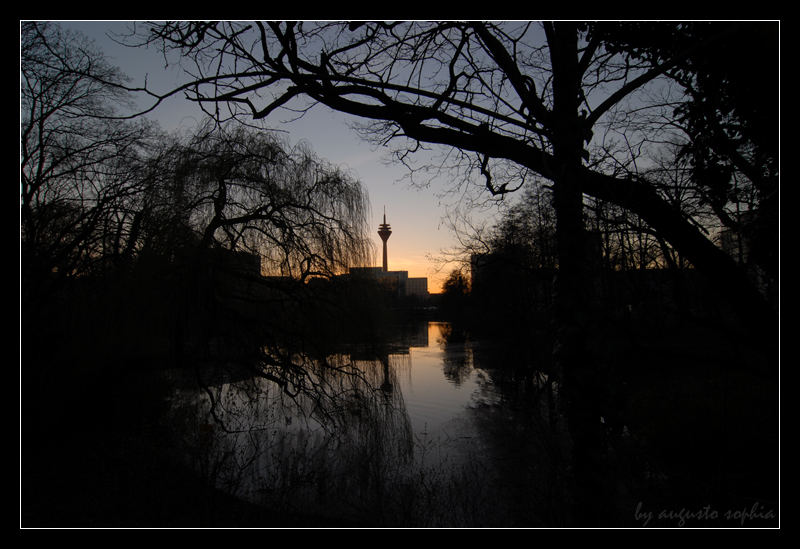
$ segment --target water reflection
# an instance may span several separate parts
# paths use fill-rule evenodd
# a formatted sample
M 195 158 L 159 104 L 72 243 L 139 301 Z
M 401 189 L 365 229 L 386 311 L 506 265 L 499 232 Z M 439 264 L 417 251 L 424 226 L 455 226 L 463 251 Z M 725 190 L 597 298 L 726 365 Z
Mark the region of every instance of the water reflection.
M 499 494 L 502 486 L 491 446 L 474 413 L 497 406 L 502 401 L 488 372 L 475 363 L 475 346 L 454 332 L 448 323 L 423 322 L 399 327 L 391 343 L 379 347 L 354 346 L 349 353 L 331 354 L 305 374 L 314 390 L 288 394 L 272 381 L 259 377 L 206 385 L 202 391 L 184 390 L 174 396 L 173 419 L 183 436 L 179 443 L 197 471 L 224 490 L 267 507 L 341 519 L 362 525 L 445 526 L 501 522 L 508 513 Z

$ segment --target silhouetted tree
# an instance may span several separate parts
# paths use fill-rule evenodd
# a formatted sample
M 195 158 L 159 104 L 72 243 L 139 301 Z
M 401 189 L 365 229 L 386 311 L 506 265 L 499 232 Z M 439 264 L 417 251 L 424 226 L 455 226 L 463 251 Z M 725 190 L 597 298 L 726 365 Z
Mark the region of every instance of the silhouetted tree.
M 711 27 L 699 40 L 688 41 L 656 62 L 637 58 L 614 46 L 608 34 L 588 33 L 589 25 L 544 23 L 541 28 L 525 23 L 501 25 L 470 22 L 322 24 L 297 23 L 185 23 L 153 25 L 148 38 L 192 56 L 204 70 L 201 79 L 190 79 L 181 90 L 203 106 L 226 104 L 228 116 L 244 115 L 261 118 L 302 97 L 344 112 L 376 121 L 366 131 L 383 142 L 398 143 L 403 158 L 420 143 L 445 144 L 462 152 L 464 161 L 483 174 L 489 192 L 502 193 L 518 187 L 521 174 L 533 172 L 553 180 L 575 181 L 574 185 L 556 183 L 554 194 L 561 235 L 570 235 L 559 250 L 569 257 L 569 248 L 582 249 L 579 225 L 582 193 L 611 202 L 637 214 L 696 267 L 706 272 L 753 317 L 754 311 L 768 314 L 759 295 L 734 262 L 678 211 L 662 199 L 642 173 L 614 172 L 612 159 L 619 167 L 629 164 L 605 149 L 601 160 L 583 164 L 592 131 L 612 126 L 626 135 L 641 128 L 620 116 L 645 110 L 645 95 L 671 70 L 726 38 L 725 29 Z M 503 166 L 518 165 L 513 179 L 501 179 Z M 562 281 L 569 278 L 570 265 L 576 262 L 561 258 Z M 223 110 L 209 109 L 222 117 Z
M 777 281 L 778 189 L 778 73 L 779 30 L 777 22 L 739 22 L 733 21 L 666 25 L 653 23 L 598 23 L 590 26 L 590 34 L 606 42 L 606 48 L 656 66 L 683 50 L 690 52 L 668 68 L 666 74 L 686 91 L 686 99 L 675 105 L 670 122 L 681 129 L 682 136 L 676 161 L 688 164 L 697 194 L 703 204 L 711 209 L 723 226 L 742 235 L 749 241 L 752 263 L 758 265 L 772 281 Z M 690 48 L 695 43 L 708 44 L 702 48 Z
M 367 198 L 358 179 L 317 157 L 306 142 L 292 147 L 268 132 L 241 126 L 208 123 L 186 136 L 167 139 L 150 164 L 153 183 L 142 196 L 140 241 L 135 245 L 145 262 L 155 258 L 158 271 L 164 274 L 175 316 L 174 337 L 180 356 L 209 353 L 203 360 L 228 360 L 280 384 L 288 392 L 307 391 L 310 396 L 320 386 L 304 387 L 316 358 L 313 331 L 340 303 L 325 293 L 331 288 L 322 284 L 305 285 L 310 279 L 331 278 L 353 265 L 365 265 L 372 250 L 366 232 Z M 320 332 L 320 341 L 328 341 Z
M 464 296 L 469 293 L 469 282 L 467 277 L 459 270 L 453 270 L 448 276 L 443 285 L 443 288 L 446 293 L 450 293 L 457 296 Z
M 345 171 L 316 156 L 308 143 L 302 142 L 294 147 L 278 139 L 275 134 L 250 128 L 204 124 L 189 136 L 171 140 L 151 160 L 151 171 L 158 180 L 144 197 L 142 207 L 146 214 L 142 234 L 144 248 L 166 252 L 177 247 L 192 247 L 200 250 L 216 247 L 247 252 L 261 257 L 265 274 L 289 276 L 301 280 L 314 276 L 331 276 L 345 271 L 348 266 L 365 264 L 371 251 L 366 233 L 367 198 L 359 182 Z
M 46 278 L 59 279 L 96 270 L 109 258 L 119 259 L 123 254 L 128 235 L 134 224 L 135 211 L 131 202 L 141 190 L 140 168 L 143 149 L 151 132 L 146 124 L 110 120 L 117 107 L 130 99 L 123 87 L 124 78 L 83 35 L 64 32 L 55 24 L 23 21 L 21 25 L 21 173 L 20 206 L 22 255 L 22 268 L 26 283 Z
M 554 269 L 557 265 L 555 213 L 552 204 L 552 194 L 548 189 L 538 186 L 530 186 L 523 191 L 519 201 L 503 212 L 499 220 L 493 227 L 488 239 L 490 253 L 501 253 L 520 248 L 524 249 L 525 264 L 520 266 L 529 271 L 540 269 Z
M 164 135 L 148 124 L 117 119 L 117 108 L 130 105 L 126 79 L 83 34 L 63 31 L 56 23 L 21 22 L 21 180 L 20 184 L 22 320 L 23 349 L 27 374 L 38 368 L 41 380 L 51 373 L 49 356 L 59 353 L 61 360 L 98 360 L 166 351 L 160 341 L 170 341 L 180 355 L 190 322 L 201 322 L 214 306 L 217 327 L 232 318 L 210 302 L 219 296 L 220 288 L 203 287 L 200 279 L 208 273 L 203 251 L 218 248 L 247 252 L 264 266 L 264 272 L 302 279 L 339 274 L 350 265 L 366 263 L 371 250 L 365 232 L 368 201 L 357 179 L 317 157 L 306 142 L 292 148 L 269 133 L 207 124 L 185 137 Z M 266 366 L 288 388 L 287 371 L 300 382 L 303 370 L 286 355 Z M 303 325 L 298 307 L 271 321 L 276 339 Z M 50 345 L 36 347 L 37 338 L 46 338 Z M 238 287 L 252 287 L 252 280 L 240 280 Z M 243 296 L 256 301 L 264 297 L 243 292 Z M 298 293 L 293 285 L 278 295 Z M 254 325 L 239 330 L 252 337 Z M 156 269 L 143 263 L 158 258 Z M 249 303 L 248 310 L 257 310 L 259 303 Z M 238 286 L 227 280 L 226 289 Z
M 427 144 L 449 147 L 463 171 L 481 175 L 489 194 L 509 193 L 534 174 L 552 181 L 558 263 L 554 302 L 557 333 L 555 357 L 564 377 L 564 396 L 575 441 L 580 487 L 586 497 L 602 493 L 599 469 L 587 461 L 601 455 L 604 446 L 599 420 L 597 376 L 585 336 L 591 332 L 584 223 L 584 193 L 636 215 L 699 270 L 707 274 L 755 329 L 774 326 L 775 314 L 735 262 L 680 210 L 664 198 L 635 162 L 643 148 L 657 146 L 663 126 L 654 126 L 642 115 L 662 111 L 668 72 L 727 40 L 726 29 L 712 25 L 696 40 L 682 41 L 665 56 L 645 59 L 617 46 L 615 35 L 578 22 L 510 23 L 458 22 L 420 23 L 170 22 L 151 26 L 146 39 L 177 50 L 192 63 L 193 74 L 179 90 L 215 115 L 263 119 L 286 105 L 302 111 L 316 103 L 368 120 L 361 131 L 379 143 L 397 145 L 398 160 L 409 163 L 413 153 Z M 619 146 L 608 146 L 612 135 L 619 136 Z
M 171 519 L 158 515 L 190 515 L 196 508 L 209 509 L 207 500 L 178 510 L 161 483 L 192 490 L 191 482 L 171 478 L 174 453 L 167 459 L 160 454 L 168 392 L 175 388 L 152 369 L 174 365 L 171 352 L 185 353 L 212 401 L 212 410 L 231 428 L 230 415 L 223 417 L 219 393 L 212 392 L 199 372 L 216 358 L 219 365 L 237 364 L 238 374 L 270 378 L 306 412 L 324 421 L 355 422 L 360 433 L 366 422 L 358 416 L 368 407 L 383 414 L 377 427 L 408 431 L 407 418 L 388 406 L 392 398 L 379 392 L 370 400 L 368 391 L 388 381 L 385 371 L 323 354 L 307 316 L 326 310 L 302 281 L 341 273 L 347 266 L 366 263 L 371 250 L 366 236 L 367 197 L 356 178 L 316 156 L 307 142 L 292 147 L 266 132 L 211 123 L 186 136 L 165 135 L 146 124 L 116 119 L 116 107 L 128 98 L 123 76 L 82 35 L 64 32 L 54 23 L 21 22 L 20 232 L 21 260 L 21 510 L 26 525 L 115 525 Z M 247 251 L 252 269 L 238 277 L 208 275 L 238 253 Z M 58 458 L 70 473 L 63 475 L 52 469 L 52 447 L 72 447 Z M 266 273 L 286 275 L 275 283 L 259 276 L 262 258 Z M 201 344 L 217 345 L 207 356 L 195 351 Z

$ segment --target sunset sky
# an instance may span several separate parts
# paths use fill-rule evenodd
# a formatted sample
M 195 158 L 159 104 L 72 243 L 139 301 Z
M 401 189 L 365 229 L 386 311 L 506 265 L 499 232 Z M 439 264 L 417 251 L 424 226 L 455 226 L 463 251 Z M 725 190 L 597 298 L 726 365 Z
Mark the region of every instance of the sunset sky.
M 378 150 L 361 139 L 347 124 L 358 120 L 317 105 L 301 119 L 289 122 L 289 113 L 276 113 L 269 121 L 269 126 L 287 132 L 292 145 L 302 139 L 307 140 L 318 155 L 336 165 L 345 166 L 367 187 L 371 208 L 371 231 L 375 247 L 375 266 L 380 264 L 381 241 L 377 234 L 385 205 L 387 218 L 393 232 L 388 242 L 389 270 L 407 270 L 410 277 L 429 277 L 429 292 L 438 292 L 450 268 L 436 261 L 444 250 L 451 249 L 455 244 L 454 234 L 442 223 L 448 205 L 454 206 L 456 199 L 452 197 L 441 199 L 442 192 L 451 187 L 449 181 L 435 180 L 428 188 L 420 189 L 412 186 L 402 178 L 409 173 L 406 167 L 388 162 L 388 150 Z M 102 21 L 60 21 L 61 25 L 81 32 L 93 39 L 109 60 L 132 79 L 131 85 L 143 85 L 146 75 L 148 87 L 158 92 L 164 92 L 175 86 L 180 75 L 177 69 L 165 70 L 163 57 L 153 48 L 127 48 L 109 39 L 107 33 L 124 33 L 130 23 Z M 202 114 L 197 105 L 176 97 L 159 106 L 150 116 L 158 121 L 163 129 L 169 131 L 195 126 Z

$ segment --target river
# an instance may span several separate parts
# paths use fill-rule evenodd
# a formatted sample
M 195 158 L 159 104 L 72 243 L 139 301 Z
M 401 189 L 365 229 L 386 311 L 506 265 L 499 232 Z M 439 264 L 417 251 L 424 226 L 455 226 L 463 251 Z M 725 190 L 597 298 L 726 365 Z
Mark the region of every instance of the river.
M 200 391 L 185 390 L 174 397 L 173 421 L 181 426 L 183 451 L 194 468 L 221 489 L 256 504 L 360 526 L 407 526 L 422 527 L 535 525 L 541 521 L 552 521 L 552 516 L 541 516 L 541 508 L 553 509 L 546 499 L 553 487 L 546 477 L 552 443 L 538 406 L 521 405 L 501 392 L 492 370 L 483 364 L 479 344 L 454 334 L 450 323 L 421 321 L 405 327 L 379 357 L 356 351 L 327 357 L 327 365 L 303 379 L 306 391 L 290 396 L 269 379 L 253 378 L 210 385 Z

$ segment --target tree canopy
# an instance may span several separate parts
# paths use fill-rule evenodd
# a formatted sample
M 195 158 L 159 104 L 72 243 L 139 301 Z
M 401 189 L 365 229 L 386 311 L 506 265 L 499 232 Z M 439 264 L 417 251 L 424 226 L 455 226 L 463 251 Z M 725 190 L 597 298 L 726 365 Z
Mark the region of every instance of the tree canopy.
M 666 23 L 653 24 L 659 32 L 651 35 L 651 27 L 562 22 L 451 22 L 169 22 L 147 26 L 142 35 L 146 41 L 179 51 L 187 65 L 187 83 L 171 93 L 183 93 L 218 118 L 265 119 L 281 108 L 301 112 L 318 102 L 367 122 L 360 127 L 366 137 L 393 148 L 401 161 L 410 161 L 414 152 L 431 145 L 444 145 L 450 163 L 483 180 L 489 193 L 504 194 L 540 177 L 554 182 L 560 232 L 578 238 L 581 194 L 611 203 L 635 214 L 691 263 L 719 281 L 721 289 L 751 310 L 763 308 L 763 300 L 738 266 L 713 241 L 713 236 L 647 178 L 648 157 L 669 143 L 711 151 L 698 140 L 704 133 L 702 100 L 714 97 L 713 87 L 727 78 L 721 65 L 718 73 L 706 70 L 748 26 Z M 745 105 L 759 103 L 742 99 L 735 111 L 739 120 L 752 119 Z M 771 43 L 760 46 L 761 55 L 776 54 Z M 734 112 L 720 96 L 718 113 Z M 726 194 L 727 206 L 739 207 L 738 197 Z M 692 154 L 696 168 L 707 165 L 698 153 Z M 722 140 L 729 149 L 738 143 L 726 134 Z M 727 86 L 732 95 L 742 86 Z

